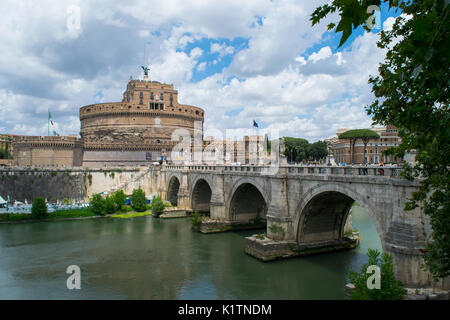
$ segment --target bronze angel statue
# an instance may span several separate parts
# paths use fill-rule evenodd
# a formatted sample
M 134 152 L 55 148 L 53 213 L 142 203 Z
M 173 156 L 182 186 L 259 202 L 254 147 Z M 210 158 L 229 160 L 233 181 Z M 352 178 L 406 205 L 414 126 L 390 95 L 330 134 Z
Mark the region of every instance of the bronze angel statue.
M 143 69 L 145 77 L 146 76 L 148 76 L 148 72 L 150 68 L 149 67 L 141 66 L 142 70 Z

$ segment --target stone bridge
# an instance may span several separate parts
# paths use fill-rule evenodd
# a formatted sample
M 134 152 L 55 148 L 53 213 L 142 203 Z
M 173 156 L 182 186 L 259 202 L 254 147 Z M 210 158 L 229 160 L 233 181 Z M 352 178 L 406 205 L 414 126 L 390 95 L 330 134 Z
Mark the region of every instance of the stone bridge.
M 243 224 L 252 222 L 258 217 L 267 221 L 267 232 L 265 237 L 250 237 L 246 239 L 246 252 L 263 260 L 299 255 L 312 251 L 317 252 L 345 248 L 349 240 L 345 228 L 351 207 L 355 201 L 368 213 L 381 240 L 383 251 L 392 254 L 394 258 L 396 276 L 409 286 L 425 286 L 431 283 L 431 277 L 419 267 L 423 262 L 420 251 L 425 245 L 425 237 L 429 235 L 431 230 L 427 217 L 418 209 L 411 211 L 404 211 L 405 203 L 417 186 L 415 182 L 410 182 L 398 176 L 401 169 L 388 167 L 308 167 L 281 166 L 274 173 L 269 168 L 258 166 L 196 165 L 176 166 L 167 164 L 150 176 L 162 197 L 178 207 L 209 213 L 211 221 L 217 224 Z

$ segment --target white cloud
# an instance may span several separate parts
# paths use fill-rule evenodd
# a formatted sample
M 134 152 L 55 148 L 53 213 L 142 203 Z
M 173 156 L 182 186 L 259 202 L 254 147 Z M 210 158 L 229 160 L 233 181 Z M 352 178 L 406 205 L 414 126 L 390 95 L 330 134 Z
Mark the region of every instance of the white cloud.
M 150 79 L 174 84 L 179 91 L 180 103 L 196 105 L 206 110 L 205 126 L 209 131 L 230 129 L 242 134 L 256 120 L 263 126 L 280 130 L 282 134 L 304 137 L 312 141 L 334 135 L 338 127 L 356 127 L 371 124 L 363 108 L 373 98 L 367 81 L 369 74 L 376 74 L 378 63 L 383 59 L 383 51 L 376 47 L 377 34 L 368 33 L 356 38 L 350 47 L 335 54 L 324 36 L 327 21 L 312 27 L 309 18 L 315 7 L 327 1 L 310 2 L 290 0 L 208 1 L 160 1 L 136 0 L 125 3 L 120 1 L 62 1 L 55 3 L 45 0 L 38 3 L 7 0 L 0 3 L 0 12 L 7 12 L 0 23 L 0 119 L 0 131 L 21 134 L 47 134 L 47 109 L 52 110 L 52 114 L 62 134 L 79 133 L 78 111 L 81 106 L 101 101 L 120 101 L 129 76 L 139 76 L 139 65 L 150 65 Z M 76 35 L 67 32 L 67 8 L 75 3 L 80 3 L 81 27 Z M 193 70 L 204 71 L 225 61 L 224 56 L 233 60 L 228 67 L 198 82 L 192 80 Z M 245 45 L 241 47 L 226 45 L 237 38 L 244 39 Z M 307 58 L 306 51 L 319 43 L 322 48 Z M 209 40 L 209 48 L 201 47 L 196 40 Z M 237 115 L 224 116 L 231 110 L 241 110 Z M 209 53 L 218 53 L 212 60 L 205 60 Z M 387 29 L 392 21 L 389 17 L 383 25 Z
M 321 48 L 318 52 L 314 53 L 313 53 L 309 56 L 308 60 L 310 60 L 314 63 L 316 63 L 316 62 L 330 57 L 332 54 L 331 48 L 328 46 Z
M 200 63 L 199 63 L 197 67 L 197 71 L 204 71 L 206 67 L 206 62 L 202 62 Z
M 213 43 L 212 43 L 210 47 L 210 52 L 213 53 L 218 52 L 220 57 L 223 57 L 227 55 L 233 54 L 235 50 L 234 47 L 230 46 L 226 46 L 225 44 Z

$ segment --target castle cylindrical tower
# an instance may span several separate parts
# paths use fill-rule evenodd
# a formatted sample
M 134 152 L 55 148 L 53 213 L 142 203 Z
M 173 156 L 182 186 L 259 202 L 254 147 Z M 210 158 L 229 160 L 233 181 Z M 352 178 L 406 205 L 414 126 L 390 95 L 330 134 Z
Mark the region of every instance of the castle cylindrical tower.
M 165 150 L 168 161 L 170 159 L 170 151 L 178 142 L 171 139 L 174 130 L 183 129 L 194 138 L 194 128 L 203 128 L 204 110 L 193 106 L 178 104 L 178 93 L 171 84 L 164 84 L 156 81 L 138 80 L 130 80 L 124 93 L 122 102 L 96 104 L 85 106 L 80 109 L 81 133 L 84 143 L 84 153 L 83 166 L 96 167 L 107 165 L 107 166 L 147 164 L 152 162 L 161 160 L 161 156 Z

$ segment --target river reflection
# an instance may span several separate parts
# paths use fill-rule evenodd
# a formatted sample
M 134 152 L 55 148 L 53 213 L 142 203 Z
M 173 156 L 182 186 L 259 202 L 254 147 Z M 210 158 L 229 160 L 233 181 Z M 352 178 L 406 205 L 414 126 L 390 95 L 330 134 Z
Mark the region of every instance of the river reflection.
M 358 206 L 353 207 L 353 226 L 359 230 L 362 238 L 360 247 L 354 250 L 264 263 L 244 254 L 244 237 L 256 231 L 203 235 L 192 231 L 189 219 L 165 220 L 142 217 L 128 220 L 114 219 L 101 219 L 6 225 L 0 225 L 0 299 L 343 299 L 345 282 L 349 270 L 359 270 L 360 266 L 367 261 L 366 252 L 368 247 L 381 249 L 381 244 L 374 226 L 365 212 Z M 68 265 L 78 265 L 81 269 L 81 290 L 67 290 L 66 285 Z

